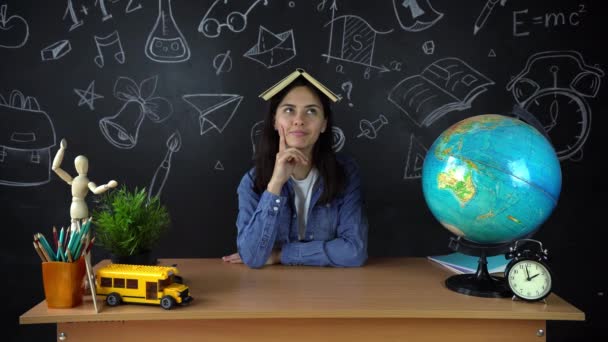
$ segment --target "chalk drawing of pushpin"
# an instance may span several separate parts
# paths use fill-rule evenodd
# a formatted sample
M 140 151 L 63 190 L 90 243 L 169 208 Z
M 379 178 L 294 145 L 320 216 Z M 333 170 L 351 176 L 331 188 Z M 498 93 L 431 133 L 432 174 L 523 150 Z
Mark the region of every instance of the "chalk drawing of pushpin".
M 375 121 L 371 122 L 367 120 L 363 119 L 360 122 L 360 127 L 361 133 L 356 137 L 359 138 L 364 136 L 370 139 L 375 139 L 379 130 L 388 123 L 387 119 L 384 115 L 380 114 L 378 118 Z

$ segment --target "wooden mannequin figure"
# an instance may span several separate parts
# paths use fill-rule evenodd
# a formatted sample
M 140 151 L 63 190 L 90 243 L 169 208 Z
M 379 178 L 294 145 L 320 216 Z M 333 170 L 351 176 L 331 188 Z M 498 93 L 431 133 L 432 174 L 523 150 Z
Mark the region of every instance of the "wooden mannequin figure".
M 89 214 L 85 198 L 89 189 L 95 194 L 100 194 L 119 185 L 116 181 L 112 180 L 106 184 L 98 186 L 93 182 L 88 179 L 87 174 L 89 165 L 88 160 L 85 156 L 81 155 L 77 156 L 74 161 L 76 170 L 78 174 L 74 179 L 65 171 L 60 167 L 64 157 L 65 151 L 67 147 L 67 141 L 62 138 L 59 149 L 53 160 L 52 169 L 57 175 L 71 186 L 72 196 L 72 202 L 70 207 L 71 229 L 73 232 L 78 227 L 82 219 L 88 218 Z

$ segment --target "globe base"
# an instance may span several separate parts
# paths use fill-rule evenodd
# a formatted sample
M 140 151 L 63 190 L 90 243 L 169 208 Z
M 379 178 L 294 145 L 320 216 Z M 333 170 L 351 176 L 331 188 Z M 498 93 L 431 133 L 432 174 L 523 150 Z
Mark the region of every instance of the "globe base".
M 495 298 L 502 298 L 511 297 L 512 294 L 502 277 L 496 277 L 488 275 L 488 278 L 479 278 L 477 274 L 460 274 L 449 277 L 445 282 L 446 285 L 450 290 L 467 295 L 480 297 Z
M 478 266 L 475 274 L 462 274 L 452 276 L 445 280 L 446 287 L 453 291 L 467 295 L 492 298 L 503 298 L 512 296 L 512 293 L 508 287 L 503 277 L 499 277 L 490 275 L 487 266 L 487 256 L 491 256 L 505 253 L 508 248 L 509 244 L 486 244 L 486 245 L 474 243 L 460 238 L 450 238 L 449 246 L 452 250 L 466 254 L 479 257 L 478 262 Z

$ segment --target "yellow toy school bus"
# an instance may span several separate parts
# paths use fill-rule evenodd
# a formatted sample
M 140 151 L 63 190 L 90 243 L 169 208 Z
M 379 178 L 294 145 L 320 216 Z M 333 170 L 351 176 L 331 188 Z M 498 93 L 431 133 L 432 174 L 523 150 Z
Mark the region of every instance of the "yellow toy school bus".
M 158 304 L 165 309 L 170 309 L 176 304 L 184 304 L 189 303 L 193 299 L 189 294 L 189 289 L 186 285 L 176 282 L 177 268 L 169 266 L 158 266 L 115 264 L 109 264 L 98 269 L 96 273 L 96 287 L 97 295 L 106 297 L 106 303 L 111 306 L 116 306 L 123 302 L 128 303 L 139 303 Z

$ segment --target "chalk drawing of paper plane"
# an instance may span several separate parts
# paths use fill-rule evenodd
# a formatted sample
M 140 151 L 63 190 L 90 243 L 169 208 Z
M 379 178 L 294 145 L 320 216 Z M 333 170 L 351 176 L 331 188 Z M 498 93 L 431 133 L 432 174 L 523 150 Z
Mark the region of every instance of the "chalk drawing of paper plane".
M 197 110 L 199 114 L 200 135 L 203 135 L 213 128 L 220 133 L 222 133 L 234 115 L 244 97 L 240 95 L 226 94 L 189 94 L 181 97 Z
M 274 33 L 260 25 L 258 36 L 258 43 L 245 53 L 244 56 L 262 64 L 269 69 L 283 64 L 296 56 L 295 42 L 294 40 L 293 29 L 279 34 Z

